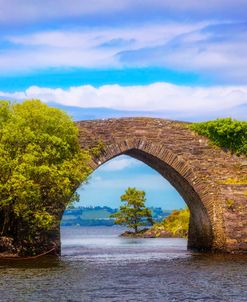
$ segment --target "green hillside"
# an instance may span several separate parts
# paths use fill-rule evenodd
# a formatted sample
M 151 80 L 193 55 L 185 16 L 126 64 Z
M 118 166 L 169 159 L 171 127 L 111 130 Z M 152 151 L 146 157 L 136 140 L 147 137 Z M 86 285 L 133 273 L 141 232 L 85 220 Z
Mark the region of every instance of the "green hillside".
M 75 225 L 84 226 L 97 226 L 101 225 L 110 226 L 114 225 L 114 218 L 110 218 L 110 214 L 111 215 L 119 210 L 104 206 L 102 207 L 97 206 L 95 207 L 87 207 L 69 208 L 65 210 L 61 223 L 61 226 L 77 226 Z M 160 221 L 171 213 L 171 211 L 165 211 L 160 208 L 155 208 L 153 207 L 149 209 L 152 211 L 152 214 L 155 221 Z

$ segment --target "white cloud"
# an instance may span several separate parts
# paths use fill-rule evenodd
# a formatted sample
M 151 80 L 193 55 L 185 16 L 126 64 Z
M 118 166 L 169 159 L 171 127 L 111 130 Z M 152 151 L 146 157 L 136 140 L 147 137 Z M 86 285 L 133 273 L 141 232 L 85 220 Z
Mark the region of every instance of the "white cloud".
M 247 51 L 247 27 L 246 23 L 235 23 L 228 22 L 221 24 L 212 24 L 201 29 L 197 29 L 193 31 L 184 31 L 182 35 L 177 35 L 162 45 L 148 46 L 134 50 L 119 52 L 118 57 L 119 61 L 123 64 L 139 66 L 164 66 L 173 69 L 207 74 L 212 79 L 218 78 L 239 83 L 246 83 L 247 69 L 247 59 L 245 55 Z
M 100 170 L 103 171 L 119 171 L 124 169 L 127 168 L 139 166 L 141 165 L 141 162 L 138 161 L 132 158 L 124 157 L 117 158 L 111 160 L 100 167 Z
M 247 86 L 226 86 L 204 87 L 199 87 L 181 86 L 168 83 L 155 83 L 144 86 L 132 86 L 106 85 L 96 88 L 89 85 L 74 87 L 67 89 L 56 88 L 56 89 L 33 86 L 24 91 L 10 93 L 0 92 L 1 97 L 21 100 L 24 99 L 39 99 L 45 102 L 54 102 L 58 104 L 66 105 L 84 108 L 102 108 L 102 107 L 121 110 L 136 111 L 166 111 L 182 113 L 186 116 L 194 114 L 204 114 L 223 111 L 231 115 L 232 108 L 247 105 Z
M 146 174 L 137 174 L 130 176 L 126 177 L 122 177 L 121 175 L 116 175 L 116 177 L 108 178 L 108 179 L 103 177 L 99 180 L 95 179 L 93 174 L 87 186 L 82 186 L 80 190 L 84 191 L 97 188 L 99 191 L 103 189 L 110 189 L 114 188 L 114 190 L 119 189 L 125 189 L 129 186 L 144 190 L 158 190 L 162 188 L 165 191 L 171 191 L 175 189 L 169 184 L 167 180 L 158 174 L 154 175 Z
M 8 47 L 0 52 L 0 73 L 6 72 L 27 71 L 39 68 L 62 67 L 123 67 L 127 63 L 122 63 L 119 59 L 118 53 L 129 51 L 137 51 L 142 48 L 149 47 L 158 47 L 168 42 L 176 36 L 204 28 L 204 27 L 210 23 L 200 22 L 191 24 L 168 23 L 149 25 L 137 25 L 133 27 L 84 28 L 64 31 L 59 30 L 55 31 L 45 31 L 22 35 L 9 35 L 2 37 L 3 43 L 8 43 Z
M 135 67 L 160 66 L 181 71 L 203 74 L 212 79 L 219 79 L 230 82 L 239 83 L 246 83 L 247 71 L 247 27 L 245 23 L 226 22 L 222 24 L 213 21 L 205 22 L 172 22 L 134 25 L 128 26 L 81 28 L 66 30 L 41 31 L 27 34 L 9 35 L 2 36 L 0 43 L 8 45 L 0 51 L 0 73 L 4 75 L 23 71 L 28 72 L 39 69 L 68 67 L 91 68 L 116 68 Z

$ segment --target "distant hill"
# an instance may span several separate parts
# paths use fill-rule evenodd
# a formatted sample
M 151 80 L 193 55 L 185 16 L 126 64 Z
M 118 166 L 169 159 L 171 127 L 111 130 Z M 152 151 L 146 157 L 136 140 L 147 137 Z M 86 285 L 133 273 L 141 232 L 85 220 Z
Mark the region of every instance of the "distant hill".
M 95 207 L 85 207 L 69 208 L 65 210 L 62 221 L 61 222 L 61 226 L 101 226 L 99 225 L 106 226 L 110 226 L 114 225 L 114 219 L 109 216 L 119 210 L 115 209 L 105 206 L 101 207 L 100 205 Z M 161 221 L 172 212 L 168 210 L 163 210 L 160 208 L 156 208 L 152 207 L 151 209 L 153 216 L 154 221 Z

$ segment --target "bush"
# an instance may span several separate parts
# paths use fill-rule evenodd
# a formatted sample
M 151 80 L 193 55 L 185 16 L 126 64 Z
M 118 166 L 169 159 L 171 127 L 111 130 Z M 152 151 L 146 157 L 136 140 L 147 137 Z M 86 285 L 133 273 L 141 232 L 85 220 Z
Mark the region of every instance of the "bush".
M 206 122 L 194 123 L 190 125 L 191 129 L 201 135 L 208 137 L 212 142 L 214 144 L 220 147 L 225 148 L 230 151 L 239 155 L 243 154 L 247 156 L 247 122 L 235 120 L 230 118 L 222 118 Z
M 190 214 L 189 209 L 185 208 L 187 209 L 179 210 L 175 210 L 161 222 L 159 223 L 155 223 L 151 229 L 147 232 L 153 232 L 158 234 L 162 233 L 166 233 L 168 238 L 169 237 L 175 237 L 186 238 L 188 235 L 189 222 Z

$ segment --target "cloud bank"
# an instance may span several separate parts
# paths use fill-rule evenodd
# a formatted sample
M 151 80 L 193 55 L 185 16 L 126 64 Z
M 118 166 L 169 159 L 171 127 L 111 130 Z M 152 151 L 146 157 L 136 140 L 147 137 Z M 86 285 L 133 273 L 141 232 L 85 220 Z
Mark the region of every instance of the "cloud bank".
M 31 99 L 39 99 L 47 103 L 54 103 L 67 106 L 71 106 L 83 108 L 107 108 L 131 111 L 157 111 L 167 111 L 181 113 L 184 117 L 199 114 L 210 114 L 224 111 L 225 114 L 230 116 L 234 108 L 240 108 L 247 105 L 247 86 L 226 86 L 204 87 L 199 87 L 181 86 L 168 83 L 154 83 L 149 85 L 135 86 L 105 85 L 97 88 L 90 85 L 81 86 L 64 89 L 59 88 L 55 89 L 33 86 L 24 91 L 16 92 L 12 93 L 0 92 L 1 98 L 18 99 L 16 100 Z

